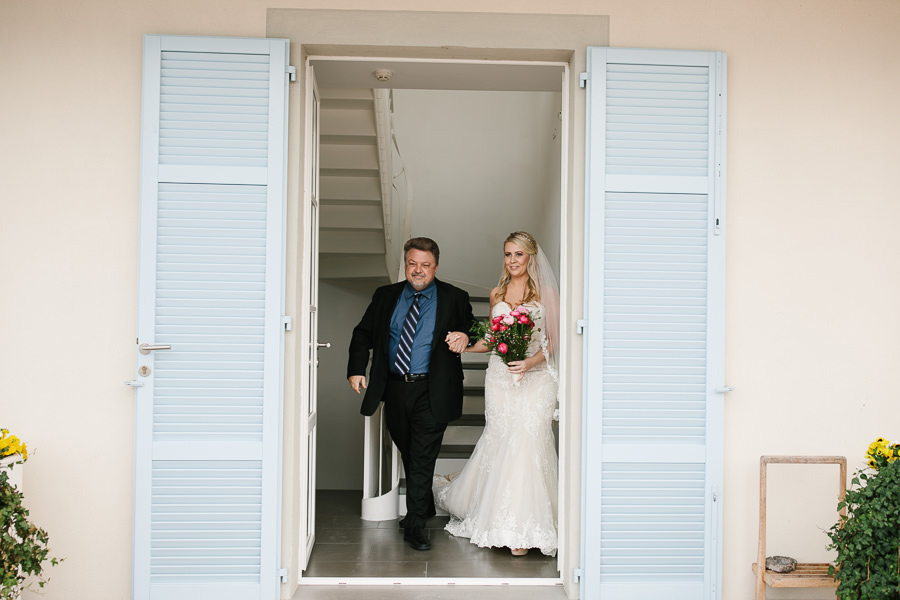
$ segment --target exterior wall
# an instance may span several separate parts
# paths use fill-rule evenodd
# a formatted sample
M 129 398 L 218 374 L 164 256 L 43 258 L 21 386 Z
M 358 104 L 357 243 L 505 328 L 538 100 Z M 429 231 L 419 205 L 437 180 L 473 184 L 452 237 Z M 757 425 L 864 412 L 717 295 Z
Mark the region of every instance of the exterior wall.
M 880 435 L 896 440 L 900 409 L 888 391 L 899 388 L 900 281 L 897 277 L 900 171 L 900 120 L 895 105 L 900 92 L 900 4 L 892 0 L 785 2 L 766 0 L 703 1 L 627 0 L 457 0 L 454 11 L 609 15 L 612 46 L 723 50 L 729 54 L 726 382 L 737 389 L 726 400 L 726 465 L 723 598 L 734 600 L 752 598 L 753 581 L 749 565 L 755 559 L 758 461 L 760 454 L 844 454 L 856 468 L 869 441 Z M 134 377 L 141 47 L 143 33 L 266 36 L 268 0 L 209 1 L 6 0 L 0 4 L 0 203 L 0 282 L 0 415 L 3 424 L 33 448 L 24 481 L 33 518 L 50 532 L 54 553 L 68 560 L 50 571 L 46 600 L 118 599 L 130 596 L 133 432 L 133 392 L 121 383 Z M 804 522 L 788 509 L 806 507 L 797 499 L 816 474 L 769 481 L 774 509 L 785 516 L 784 543 L 770 551 L 812 561 L 827 541 L 820 530 L 833 520 L 827 507 Z M 580 307 L 581 208 L 574 200 L 569 207 L 569 273 L 574 310 Z M 370 9 L 376 4 L 366 0 L 283 0 L 280 7 Z M 376 6 L 388 10 L 444 10 L 447 4 L 433 0 L 381 0 Z M 574 162 L 573 188 L 581 188 L 581 170 Z M 574 130 L 571 148 L 581 148 L 583 137 Z M 834 503 L 815 494 L 808 502 Z M 567 351 L 578 357 L 577 337 Z

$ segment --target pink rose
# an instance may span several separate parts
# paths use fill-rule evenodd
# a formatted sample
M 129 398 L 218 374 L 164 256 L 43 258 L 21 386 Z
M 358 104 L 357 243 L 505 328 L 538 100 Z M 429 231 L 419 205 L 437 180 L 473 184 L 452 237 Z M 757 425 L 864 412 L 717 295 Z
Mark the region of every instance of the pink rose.
M 503 354 L 507 353 L 508 349 L 508 348 L 507 344 L 501 342 L 498 346 L 497 348 L 498 352 L 499 352 Z
M 517 310 L 514 310 L 510 312 L 509 315 L 513 317 L 518 317 L 522 314 Z
M 512 325 L 516 322 L 515 318 L 510 315 L 506 315 L 502 320 L 503 323 L 507 325 Z
M 500 326 L 498 323 L 493 323 L 490 327 L 491 330 L 496 332 L 497 331 L 499 330 Z
M 508 330 L 508 327 L 505 325 L 499 325 L 497 329 L 501 332 Z
M 530 321 L 528 317 L 524 315 L 523 315 L 518 318 L 518 322 L 521 324 L 528 324 Z
M 502 315 L 498 315 L 492 319 L 492 323 L 499 323 L 503 318 L 503 316 Z
M 520 306 L 517 310 L 520 314 L 525 315 L 527 315 L 529 313 L 529 309 L 528 308 L 524 306 Z

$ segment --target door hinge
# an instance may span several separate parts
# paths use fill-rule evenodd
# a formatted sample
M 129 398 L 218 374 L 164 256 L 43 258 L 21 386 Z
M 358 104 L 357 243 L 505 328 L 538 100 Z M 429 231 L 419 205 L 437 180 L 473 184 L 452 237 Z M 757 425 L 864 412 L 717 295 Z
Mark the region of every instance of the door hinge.
M 582 319 L 576 321 L 576 333 L 580 335 L 584 333 L 586 326 L 586 321 Z
M 279 578 L 281 583 L 287 583 L 288 581 L 288 570 L 285 568 L 283 568 L 279 570 Z
M 579 86 L 580 88 L 584 88 L 586 87 L 586 83 L 591 79 L 591 76 L 589 72 L 582 72 L 579 76 Z
M 579 568 L 574 568 L 573 570 L 573 574 L 574 582 L 576 583 L 580 582 L 583 577 L 583 569 Z
M 290 75 L 290 81 L 295 83 L 296 79 L 296 67 L 290 65 L 286 65 L 285 69 L 285 73 Z
M 292 317 L 290 316 L 285 315 L 281 317 L 281 321 L 285 331 L 291 331 L 292 329 Z

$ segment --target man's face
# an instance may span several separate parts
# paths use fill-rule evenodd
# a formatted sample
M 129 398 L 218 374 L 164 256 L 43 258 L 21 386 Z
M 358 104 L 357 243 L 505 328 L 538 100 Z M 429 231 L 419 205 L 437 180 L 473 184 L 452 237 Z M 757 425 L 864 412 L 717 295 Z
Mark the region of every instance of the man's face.
M 406 255 L 405 272 L 407 280 L 416 291 L 421 291 L 433 281 L 438 266 L 435 261 L 434 255 L 430 252 L 414 249 L 410 249 Z

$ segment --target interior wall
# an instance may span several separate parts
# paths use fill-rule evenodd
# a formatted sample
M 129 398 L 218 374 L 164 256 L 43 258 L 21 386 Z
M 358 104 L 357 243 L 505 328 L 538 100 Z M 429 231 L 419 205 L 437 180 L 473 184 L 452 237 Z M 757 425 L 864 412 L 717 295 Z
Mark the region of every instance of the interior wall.
M 442 248 L 438 277 L 458 284 L 484 297 L 496 285 L 502 268 L 502 243 L 509 232 L 520 230 L 530 231 L 543 243 L 556 247 L 559 239 L 559 128 L 560 94 L 552 92 L 509 92 L 422 90 L 394 90 L 396 137 L 413 185 L 412 235 L 432 236 Z
M 319 339 L 321 343 L 330 342 L 332 348 L 319 350 L 318 385 L 318 421 L 316 468 L 318 489 L 362 490 L 363 478 L 363 457 L 364 417 L 359 413 L 362 398 L 350 389 L 346 375 L 349 343 L 353 329 L 362 317 L 376 286 L 384 283 L 364 280 L 321 280 L 319 290 Z

